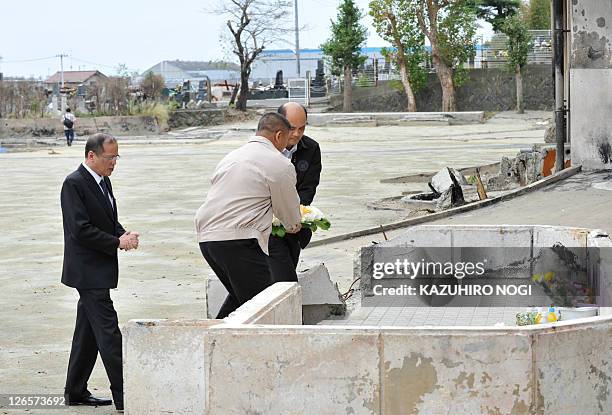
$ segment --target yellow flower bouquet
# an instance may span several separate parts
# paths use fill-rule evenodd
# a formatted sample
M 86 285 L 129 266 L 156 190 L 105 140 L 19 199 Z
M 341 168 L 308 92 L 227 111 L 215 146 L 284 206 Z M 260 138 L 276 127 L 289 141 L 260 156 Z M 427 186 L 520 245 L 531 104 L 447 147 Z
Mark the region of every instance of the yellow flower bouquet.
M 331 227 L 331 223 L 325 216 L 321 210 L 313 206 L 306 206 L 300 205 L 301 220 L 302 228 L 309 228 L 313 233 L 318 229 L 327 230 Z M 283 237 L 286 235 L 286 230 L 277 217 L 273 217 L 272 228 L 272 235 Z

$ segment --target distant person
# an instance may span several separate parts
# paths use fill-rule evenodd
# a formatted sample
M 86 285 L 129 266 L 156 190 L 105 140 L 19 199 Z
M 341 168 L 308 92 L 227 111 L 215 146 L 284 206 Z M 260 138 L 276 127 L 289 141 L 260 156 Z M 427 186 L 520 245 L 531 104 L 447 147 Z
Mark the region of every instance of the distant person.
M 110 295 L 110 289 L 118 286 L 118 249 L 129 250 L 138 248 L 139 238 L 138 233 L 126 232 L 117 219 L 117 206 L 109 177 L 115 168 L 118 157 L 118 144 L 115 138 L 106 134 L 97 133 L 88 138 L 85 147 L 85 161 L 72 173 L 66 177 L 61 190 L 61 203 L 64 233 L 64 255 L 62 283 L 77 289 L 80 297 L 78 302 L 76 321 L 69 362 L 65 390 L 66 404 L 71 405 L 87 405 L 92 406 L 111 405 L 112 400 L 93 397 L 87 387 L 87 383 L 95 364 L 99 352 L 110 382 L 110 387 L 115 405 L 118 410 L 123 410 L 122 336 L 118 326 L 118 319 Z
M 67 142 L 67 146 L 71 146 L 74 139 L 74 125 L 76 122 L 76 117 L 72 113 L 70 108 L 66 108 L 66 110 L 62 118 L 62 121 Z
M 322 168 L 321 161 L 321 153 L 319 145 L 314 139 L 304 135 L 307 123 L 307 109 L 299 103 L 288 102 L 278 108 L 278 112 L 287 118 L 291 126 L 289 138 L 286 148 L 282 152 L 285 157 L 291 160 L 296 172 L 296 188 L 302 205 L 306 206 L 312 204 L 320 178 Z M 272 276 L 273 282 L 290 281 L 297 281 L 296 269 L 298 264 L 301 250 L 307 246 L 312 237 L 312 231 L 307 228 L 302 228 L 299 233 L 286 235 L 282 237 L 271 235 L 269 241 L 269 255 L 268 260 Z
M 216 318 L 223 318 L 272 284 L 269 266 L 266 258 L 268 251 L 268 241 L 272 226 L 273 214 L 280 220 L 289 233 L 297 233 L 301 227 L 301 217 L 299 209 L 299 198 L 295 188 L 296 180 L 295 171 L 289 160 L 280 153 L 286 148 L 289 136 L 290 123 L 279 113 L 266 113 L 260 119 L 255 136 L 251 137 L 247 143 L 225 156 L 217 166 L 212 178 L 212 184 L 205 201 L 196 214 L 195 222 L 201 251 L 205 259 L 229 293 Z

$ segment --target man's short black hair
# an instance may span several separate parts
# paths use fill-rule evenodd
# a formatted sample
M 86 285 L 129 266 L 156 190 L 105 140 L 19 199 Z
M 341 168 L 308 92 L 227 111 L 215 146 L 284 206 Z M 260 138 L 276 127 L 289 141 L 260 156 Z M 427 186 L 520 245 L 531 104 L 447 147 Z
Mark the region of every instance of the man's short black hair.
M 290 103 L 285 103 L 280 106 L 279 107 L 277 110 L 278 113 L 286 117 L 287 111 L 286 106 Z M 297 104 L 302 108 L 307 119 L 308 115 L 307 110 L 305 106 L 299 103 L 295 103 Z
M 268 112 L 261 117 L 258 124 L 257 131 L 260 132 L 265 131 L 273 134 L 280 130 L 286 130 L 288 131 L 292 128 L 289 122 L 282 114 L 272 112 Z
M 85 157 L 87 158 L 89 151 L 93 151 L 96 155 L 100 155 L 104 151 L 103 147 L 104 143 L 113 143 L 117 142 L 116 138 L 108 134 L 102 133 L 97 133 L 90 136 L 87 141 L 85 147 Z
M 71 109 L 70 108 L 66 108 L 66 112 L 69 112 L 67 113 L 71 112 Z

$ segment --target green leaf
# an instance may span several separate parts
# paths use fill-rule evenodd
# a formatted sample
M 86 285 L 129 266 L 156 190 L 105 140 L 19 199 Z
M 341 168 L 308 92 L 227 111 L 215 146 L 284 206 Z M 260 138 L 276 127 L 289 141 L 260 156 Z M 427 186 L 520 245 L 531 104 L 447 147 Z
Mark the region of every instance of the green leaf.
M 286 231 L 284 227 L 282 226 L 273 226 L 272 229 L 272 235 L 279 237 L 283 237 L 286 235 Z
M 331 226 L 331 224 L 329 220 L 325 219 L 322 219 L 315 222 L 317 226 L 323 230 L 328 230 Z

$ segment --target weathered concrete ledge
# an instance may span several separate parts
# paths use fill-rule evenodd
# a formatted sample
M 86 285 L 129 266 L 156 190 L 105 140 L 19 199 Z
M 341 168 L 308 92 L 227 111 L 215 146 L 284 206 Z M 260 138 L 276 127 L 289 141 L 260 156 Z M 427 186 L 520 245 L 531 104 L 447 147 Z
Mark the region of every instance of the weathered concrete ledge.
M 412 328 L 231 325 L 226 323 L 211 325 L 204 336 L 191 332 L 191 326 L 178 326 L 165 331 L 132 322 L 125 328 L 125 344 L 126 413 L 191 413 L 208 414 L 253 413 L 279 414 L 290 413 L 316 414 L 327 413 L 380 414 L 485 413 L 563 415 L 582 413 L 607 414 L 612 411 L 612 399 L 608 393 L 612 376 L 612 315 L 536 326 L 495 328 L 491 327 L 428 327 Z
M 421 126 L 427 126 L 477 124 L 485 122 L 484 112 L 479 111 L 475 112 L 399 112 L 345 113 L 315 113 L 309 114 L 308 121 L 310 125 L 319 127 L 328 126 L 371 126 L 396 125 L 406 126 L 410 125 Z
M 302 289 L 296 282 L 279 282 L 267 288 L 252 299 L 244 304 L 239 308 L 224 319 L 226 323 L 233 324 L 269 324 L 302 325 Z
M 499 196 L 461 206 L 443 211 L 417 217 L 384 225 L 343 234 L 310 242 L 307 248 L 325 245 L 364 236 L 376 234 L 386 231 L 404 228 L 437 220 L 449 217 L 454 215 L 489 206 L 535 191 L 573 176 L 577 174 L 581 171 L 581 165 L 567 169 L 521 188 L 510 191 Z

